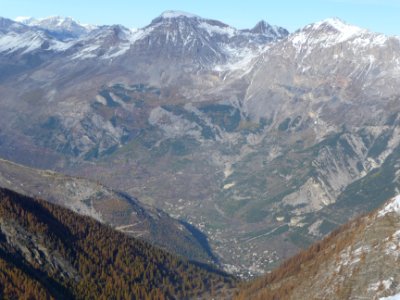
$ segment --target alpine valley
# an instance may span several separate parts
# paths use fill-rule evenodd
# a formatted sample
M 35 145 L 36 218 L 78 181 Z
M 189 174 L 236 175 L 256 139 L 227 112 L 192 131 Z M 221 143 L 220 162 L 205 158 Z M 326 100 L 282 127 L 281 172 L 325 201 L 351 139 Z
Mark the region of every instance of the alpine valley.
M 221 22 L 178 11 L 166 11 L 143 28 L 132 30 L 119 25 L 107 26 L 83 25 L 69 18 L 54 17 L 43 19 L 20 18 L 15 21 L 0 17 L 0 157 L 0 185 L 23 194 L 42 198 L 90 216 L 137 237 L 144 236 L 147 240 L 178 254 L 195 260 L 219 264 L 225 271 L 245 277 L 261 274 L 276 267 L 285 259 L 306 248 L 355 216 L 375 209 L 400 192 L 400 38 L 387 36 L 356 27 L 334 18 L 311 24 L 292 33 L 262 21 L 250 29 L 239 30 Z M 336 255 L 346 255 L 346 243 Z

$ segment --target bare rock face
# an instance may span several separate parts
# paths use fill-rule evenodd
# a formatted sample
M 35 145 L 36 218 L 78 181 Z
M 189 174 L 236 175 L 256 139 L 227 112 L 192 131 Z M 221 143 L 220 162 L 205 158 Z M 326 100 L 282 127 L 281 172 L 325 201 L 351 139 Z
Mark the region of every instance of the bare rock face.
M 119 25 L 92 28 L 78 38 L 63 41 L 42 28 L 29 26 L 3 19 L 0 40 L 0 92 L 4 96 L 0 103 L 0 153 L 2 157 L 32 166 L 54 169 L 99 181 L 158 207 L 202 230 L 210 238 L 212 248 L 228 269 L 246 276 L 273 268 L 279 261 L 320 238 L 358 213 L 371 210 L 396 193 L 399 186 L 399 107 L 400 42 L 398 38 L 381 35 L 332 19 L 309 25 L 289 35 L 285 29 L 260 22 L 253 29 L 239 30 L 220 22 L 185 13 L 168 11 L 156 18 L 145 28 L 132 31 Z M 39 35 L 49 46 L 40 47 L 26 39 L 25 34 Z M 1 40 L 11 36 L 29 42 L 5 47 Z
M 75 280 L 79 280 L 78 272 L 71 263 L 64 259 L 62 255 L 57 250 L 53 251 L 47 247 L 44 237 L 40 236 L 36 236 L 28 231 L 17 223 L 6 219 L 0 219 L 0 229 L 1 233 L 5 239 L 4 245 L 0 248 L 10 248 L 1 250 L 7 250 L 11 252 L 16 252 L 20 254 L 22 258 L 26 260 L 29 264 L 41 266 L 45 270 L 50 273 L 59 273 L 61 277 Z

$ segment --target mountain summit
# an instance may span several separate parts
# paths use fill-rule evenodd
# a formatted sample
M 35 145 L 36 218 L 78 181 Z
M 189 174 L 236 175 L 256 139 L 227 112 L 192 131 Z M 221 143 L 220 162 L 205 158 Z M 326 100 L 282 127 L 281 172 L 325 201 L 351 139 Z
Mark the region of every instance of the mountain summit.
M 167 10 L 168 11 L 164 11 L 160 16 L 160 17 L 165 19 L 174 18 L 200 18 L 198 19 L 202 18 L 198 16 L 197 15 L 181 11 Z
M 286 29 L 277 26 L 273 26 L 269 24 L 265 21 L 261 19 L 250 31 L 250 32 L 263 35 L 266 35 L 278 37 L 284 37 L 288 35 L 289 33 Z
M 297 31 L 290 37 L 294 42 L 294 44 L 302 44 L 315 45 L 318 47 L 328 48 L 345 42 L 351 42 L 356 48 L 363 48 L 375 45 L 381 45 L 388 39 L 385 35 L 371 32 L 366 29 L 351 25 L 337 18 L 331 18 L 308 25 Z

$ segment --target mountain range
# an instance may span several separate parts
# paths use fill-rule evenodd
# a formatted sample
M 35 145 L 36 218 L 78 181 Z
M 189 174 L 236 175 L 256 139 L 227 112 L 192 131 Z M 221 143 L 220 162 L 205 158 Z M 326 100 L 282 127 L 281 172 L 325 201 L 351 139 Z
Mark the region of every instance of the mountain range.
M 273 269 L 284 259 L 307 247 L 356 215 L 374 210 L 399 191 L 399 111 L 400 39 L 371 32 L 334 18 L 311 24 L 292 33 L 262 21 L 251 29 L 239 30 L 221 22 L 181 12 L 166 11 L 144 28 L 133 30 L 120 26 L 84 26 L 69 19 L 55 18 L 40 20 L 0 20 L 0 156 L 17 163 L 88 179 L 159 209 L 203 232 L 208 238 L 212 252 L 227 271 L 247 277 Z

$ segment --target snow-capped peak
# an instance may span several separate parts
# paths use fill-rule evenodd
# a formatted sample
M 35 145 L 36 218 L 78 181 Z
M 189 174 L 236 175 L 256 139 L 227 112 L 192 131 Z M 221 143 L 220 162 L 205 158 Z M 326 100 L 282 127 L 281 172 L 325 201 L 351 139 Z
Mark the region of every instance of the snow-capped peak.
M 312 27 L 314 29 L 323 29 L 327 27 L 329 27 L 329 29 L 334 29 L 338 34 L 349 37 L 356 35 L 358 35 L 367 31 L 367 30 L 361 28 L 353 25 L 348 24 L 338 18 L 329 18 L 322 21 L 313 24 Z
M 281 38 L 288 35 L 289 34 L 287 30 L 281 27 L 275 26 L 270 24 L 263 20 L 261 20 L 250 30 L 249 30 L 251 33 L 258 34 L 268 35 L 272 37 L 279 37 Z
M 56 26 L 58 27 L 64 25 L 62 24 L 70 23 L 75 22 L 73 23 L 80 24 L 71 18 L 69 17 L 65 18 L 58 16 L 53 16 L 42 18 L 38 18 L 38 19 L 31 17 L 20 16 L 20 17 L 15 18 L 15 21 L 22 23 L 29 26 L 39 26 L 43 25 L 50 26 Z
M 66 18 L 59 16 L 50 16 L 50 17 L 38 19 L 39 22 L 44 22 L 53 24 L 57 26 L 61 26 L 64 24 L 70 23 L 75 22 L 73 23 L 77 23 L 79 22 L 75 21 L 70 17 L 64 17 Z
M 70 17 L 50 16 L 51 17 L 40 18 L 36 19 L 31 17 L 18 17 L 14 20 L 29 27 L 34 27 L 50 32 L 54 36 L 61 40 L 66 40 L 83 36 L 87 34 L 98 27 L 93 25 L 82 24 Z
M 189 13 L 181 11 L 168 10 L 164 12 L 159 16 L 162 18 L 167 19 L 184 17 L 189 18 L 200 18 L 200 17 L 194 14 Z
M 361 47 L 382 45 L 386 40 L 385 36 L 374 34 L 365 29 L 352 25 L 348 24 L 337 18 L 330 18 L 319 22 L 308 25 L 293 34 L 289 37 L 298 53 L 306 51 L 308 56 L 313 47 L 321 47 L 326 48 L 334 46 L 344 42 L 348 42 L 352 44 L 354 49 Z
M 35 19 L 29 16 L 19 16 L 15 18 L 14 21 L 17 22 L 25 24 L 30 22 Z

